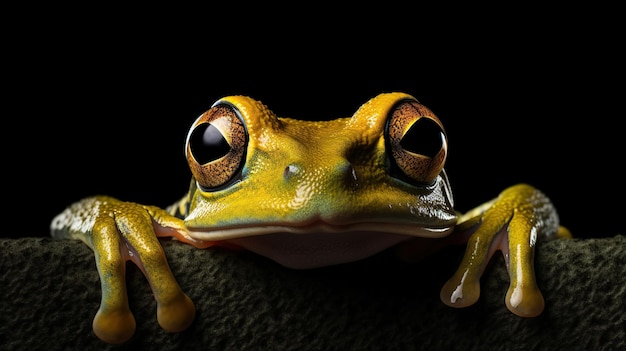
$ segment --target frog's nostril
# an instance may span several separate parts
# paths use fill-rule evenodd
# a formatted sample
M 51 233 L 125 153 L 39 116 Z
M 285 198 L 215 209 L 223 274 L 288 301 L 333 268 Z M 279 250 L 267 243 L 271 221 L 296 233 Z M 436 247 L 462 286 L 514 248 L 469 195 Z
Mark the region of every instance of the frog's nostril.
M 355 168 L 353 167 L 351 163 L 348 162 L 341 166 L 341 173 L 343 177 L 343 183 L 352 191 L 356 191 L 359 185 L 358 175 Z

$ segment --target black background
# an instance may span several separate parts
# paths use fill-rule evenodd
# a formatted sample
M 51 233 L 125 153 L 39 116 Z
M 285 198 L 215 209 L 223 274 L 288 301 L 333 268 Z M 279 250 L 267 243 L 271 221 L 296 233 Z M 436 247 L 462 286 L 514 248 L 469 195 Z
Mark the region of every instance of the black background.
M 505 15 L 487 22 L 475 18 L 428 25 L 414 18 L 401 28 L 364 20 L 364 30 L 339 23 L 337 28 L 328 28 L 328 22 L 317 16 L 303 32 L 294 30 L 298 17 L 267 31 L 260 31 L 263 21 L 253 22 L 216 22 L 210 15 L 196 27 L 178 26 L 162 17 L 138 23 L 137 18 L 117 15 L 95 19 L 93 14 L 62 20 L 52 20 L 29 34 L 13 37 L 5 45 L 5 83 L 4 162 L 5 209 L 3 237 L 47 236 L 49 222 L 62 208 L 87 195 L 106 194 L 130 201 L 166 206 L 185 194 L 190 177 L 183 154 L 184 137 L 192 121 L 222 95 L 245 94 L 261 100 L 280 116 L 308 119 L 327 119 L 350 116 L 361 104 L 381 92 L 403 91 L 413 95 L 434 111 L 446 126 L 449 140 L 448 172 L 459 211 L 465 211 L 497 195 L 502 188 L 523 181 L 542 189 L 556 203 L 562 222 L 578 237 L 605 237 L 622 233 L 623 194 L 623 59 L 614 21 L 600 21 L 593 26 L 577 19 L 555 23 L 553 16 L 536 14 L 515 20 Z

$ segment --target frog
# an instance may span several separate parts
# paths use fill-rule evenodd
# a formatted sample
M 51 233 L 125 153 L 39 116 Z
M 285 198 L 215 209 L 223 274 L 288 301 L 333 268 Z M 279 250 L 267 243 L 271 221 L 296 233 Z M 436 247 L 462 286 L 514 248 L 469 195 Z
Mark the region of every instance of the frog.
M 157 304 L 157 321 L 164 331 L 174 333 L 186 330 L 194 320 L 196 311 L 194 303 L 177 282 L 169 266 L 162 244 L 163 240 L 173 240 L 202 249 L 237 249 L 255 253 L 290 269 L 314 269 L 358 261 L 391 250 L 401 261 L 418 262 L 450 245 L 467 245 L 457 270 L 440 290 L 440 300 L 450 307 L 461 308 L 473 305 L 480 297 L 480 279 L 494 252 L 502 251 L 510 278 L 504 304 L 514 315 L 531 318 L 541 314 L 546 306 L 534 273 L 534 254 L 538 241 L 572 237 L 570 231 L 560 224 L 558 214 L 551 200 L 541 191 L 526 183 L 512 185 L 492 199 L 464 213 L 455 209 L 451 185 L 444 167 L 448 154 L 448 138 L 442 122 L 432 111 L 413 96 L 403 92 L 385 92 L 372 97 L 356 109 L 352 116 L 325 120 L 307 120 L 278 116 L 260 101 L 246 95 L 230 95 L 219 99 L 195 119 L 186 135 L 184 151 L 191 175 L 188 192 L 165 208 L 126 201 L 104 195 L 90 196 L 74 202 L 53 218 L 50 225 L 51 237 L 58 239 L 80 240 L 93 250 L 101 287 L 101 301 L 92 323 L 93 334 L 109 344 L 123 344 L 135 335 L 136 323 L 126 295 L 125 264 L 131 260 L 145 275 Z

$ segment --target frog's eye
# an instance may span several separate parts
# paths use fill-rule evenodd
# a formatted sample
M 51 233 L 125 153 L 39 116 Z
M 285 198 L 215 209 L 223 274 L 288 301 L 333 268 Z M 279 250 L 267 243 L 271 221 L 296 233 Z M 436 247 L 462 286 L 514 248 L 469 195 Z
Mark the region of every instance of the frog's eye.
M 197 118 L 187 135 L 186 148 L 186 157 L 192 173 L 199 185 L 205 190 L 215 190 L 230 184 L 239 176 L 244 163 L 248 139 L 246 129 L 239 112 L 230 104 L 222 103 L 214 106 L 209 110 Z
M 442 170 L 447 154 L 447 138 L 441 122 L 430 110 L 416 101 L 408 100 L 399 103 L 393 108 L 387 121 L 386 132 L 386 143 L 391 175 L 414 184 L 430 184 Z

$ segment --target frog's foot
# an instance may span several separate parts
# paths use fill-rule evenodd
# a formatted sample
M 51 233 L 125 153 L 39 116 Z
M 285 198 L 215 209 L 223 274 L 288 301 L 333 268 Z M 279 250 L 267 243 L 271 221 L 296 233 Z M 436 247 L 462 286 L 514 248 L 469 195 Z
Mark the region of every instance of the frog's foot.
M 473 227 L 474 232 L 469 239 L 465 255 L 457 271 L 441 290 L 441 300 L 446 304 L 453 307 L 466 307 L 475 303 L 480 295 L 480 278 L 485 268 L 495 251 L 499 250 L 503 253 L 508 270 L 510 282 L 505 301 L 509 310 L 517 315 L 524 317 L 533 317 L 541 314 L 544 308 L 544 300 L 536 282 L 534 270 L 534 248 L 539 237 L 568 237 L 565 228 L 559 228 L 556 213 L 547 198 L 537 190 L 527 185 L 519 185 L 507 189 L 495 200 L 487 210 L 481 213 L 478 222 L 474 217 L 466 220 L 477 223 Z
M 93 321 L 93 331 L 102 340 L 112 344 L 120 344 L 125 342 L 133 336 L 136 328 L 135 320 L 129 308 L 124 277 L 125 259 L 118 260 L 116 259 L 109 262 L 99 259 L 99 269 L 101 273 L 102 297 L 100 307 Z M 195 317 L 195 308 L 193 302 L 180 288 L 176 282 L 165 260 L 158 257 L 152 257 L 148 260 L 156 261 L 157 265 L 149 264 L 150 268 L 143 264 L 138 264 L 150 282 L 157 305 L 157 319 L 161 327 L 168 332 L 179 332 L 186 329 L 193 321 Z
M 195 307 L 192 301 L 182 290 L 176 281 L 171 271 L 162 247 L 157 237 L 152 233 L 148 235 L 137 234 L 145 231 L 145 225 L 153 225 L 149 217 L 144 223 L 143 231 L 138 229 L 134 223 L 125 222 L 125 218 L 117 218 L 117 226 L 112 223 L 113 219 L 106 219 L 96 224 L 93 233 L 94 238 L 93 242 L 97 265 L 100 277 L 102 293 L 101 304 L 93 322 L 93 332 L 103 341 L 113 344 L 120 344 L 125 342 L 133 336 L 136 327 L 135 320 L 129 308 L 126 288 L 125 275 L 126 261 L 131 260 L 140 268 L 150 284 L 157 306 L 157 318 L 160 325 L 166 332 L 179 332 L 187 328 L 193 321 L 195 317 Z

